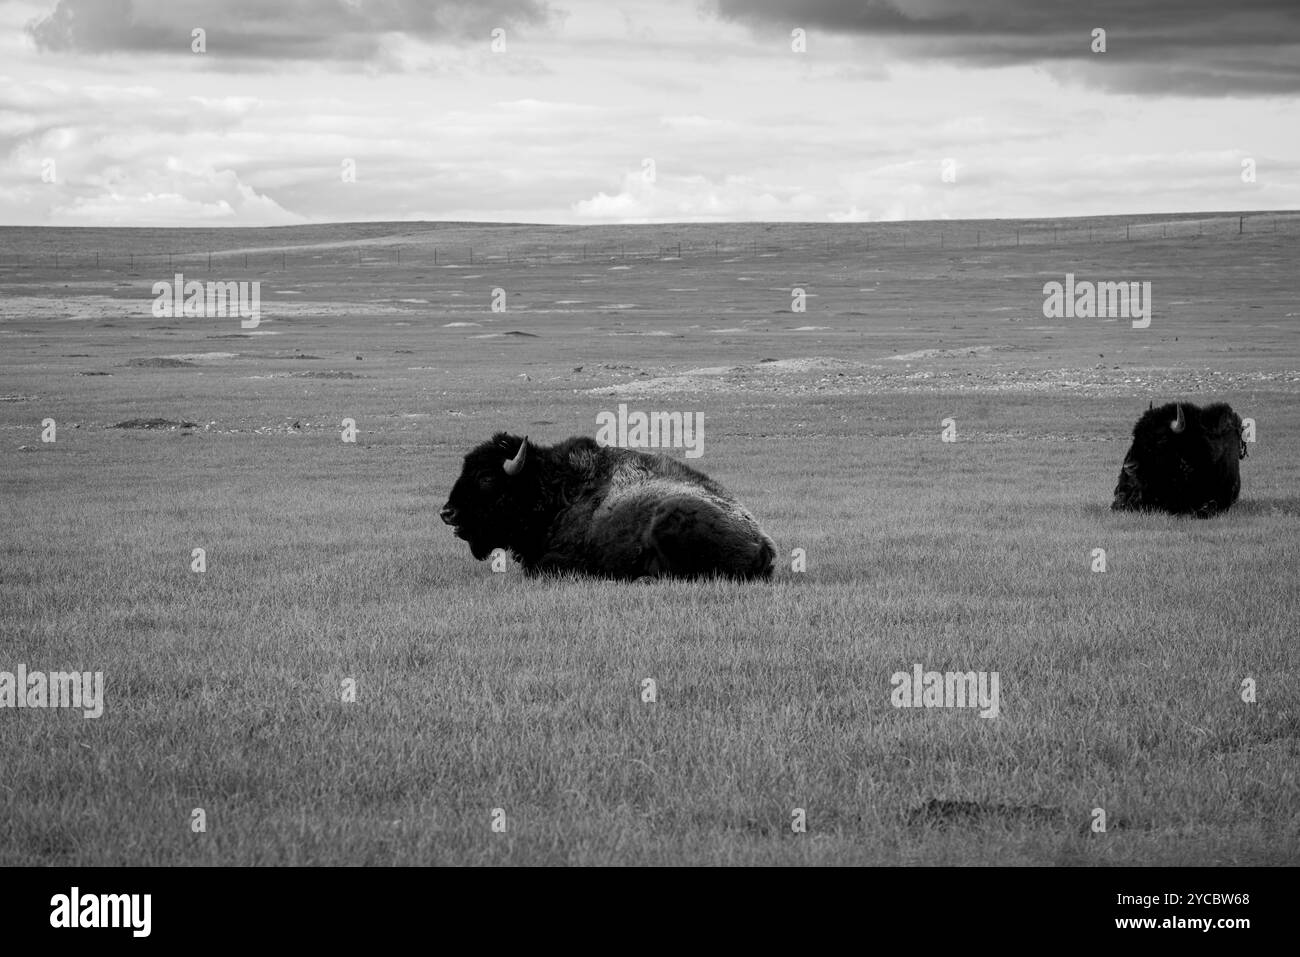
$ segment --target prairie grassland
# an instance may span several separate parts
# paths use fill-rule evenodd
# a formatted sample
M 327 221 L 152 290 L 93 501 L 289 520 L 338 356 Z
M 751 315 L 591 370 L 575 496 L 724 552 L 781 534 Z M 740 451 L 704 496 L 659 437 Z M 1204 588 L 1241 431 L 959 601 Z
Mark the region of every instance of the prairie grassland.
M 0 229 L 0 491 L 0 669 L 103 671 L 105 713 L 0 709 L 0 864 L 1294 864 L 1300 861 L 1300 651 L 1299 335 L 1295 235 L 1010 248 L 884 249 L 858 257 L 742 253 L 747 230 L 780 248 L 764 227 L 724 227 L 742 251 L 726 257 L 430 265 L 408 248 L 402 264 L 311 265 L 311 250 L 385 241 L 374 225 L 294 231 L 286 270 L 213 276 L 262 280 L 262 325 L 247 332 L 235 320 L 152 317 L 150 288 L 166 271 L 3 266 L 15 248 L 94 250 L 102 235 Z M 545 443 L 595 431 L 595 414 L 617 407 L 704 412 L 705 454 L 696 464 L 736 493 L 779 543 L 786 559 L 773 583 L 618 583 L 491 573 L 436 518 L 466 449 L 503 428 Z M 1107 507 L 1132 424 L 1148 400 L 1225 400 L 1259 424 L 1237 508 L 1211 521 L 1111 514 Z M 1154 283 L 1154 322 L 1043 319 L 1042 283 L 1065 274 Z M 999 673 L 1000 714 L 891 706 L 892 674 L 925 669 Z M 909 815 L 931 800 L 973 803 L 924 823 Z M 113 429 L 114 423 L 158 416 L 197 428 Z M 491 250 L 491 227 L 461 227 L 465 239 Z M 791 314 L 792 287 L 809 292 L 807 313 Z M 494 287 L 508 291 L 506 312 L 489 311 Z M 356 443 L 340 441 L 342 419 L 357 421 Z M 791 832 L 793 809 L 806 809 L 807 833 Z M 954 419 L 958 441 L 940 441 L 942 419 Z M 184 244 L 158 232 L 141 249 Z M 206 549 L 207 571 L 189 570 L 196 547 Z M 57 441 L 41 442 L 43 419 L 56 420 Z M 806 552 L 807 571 L 790 571 L 792 550 Z M 655 679 L 658 701 L 642 701 L 643 679 Z M 506 832 L 491 830 L 491 809 L 504 809 Z M 1096 807 L 1106 810 L 1106 833 L 1090 829 Z M 355 680 L 356 702 L 340 701 L 344 679 Z

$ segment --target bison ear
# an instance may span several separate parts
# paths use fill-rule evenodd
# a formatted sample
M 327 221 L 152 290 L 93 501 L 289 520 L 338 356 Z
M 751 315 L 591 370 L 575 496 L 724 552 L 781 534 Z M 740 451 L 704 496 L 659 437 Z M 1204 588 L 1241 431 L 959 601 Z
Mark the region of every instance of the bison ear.
M 503 463 L 503 469 L 506 475 L 511 476 L 517 475 L 523 468 L 526 460 L 528 445 L 528 439 L 525 435 L 519 446 L 518 450 L 513 458 Z

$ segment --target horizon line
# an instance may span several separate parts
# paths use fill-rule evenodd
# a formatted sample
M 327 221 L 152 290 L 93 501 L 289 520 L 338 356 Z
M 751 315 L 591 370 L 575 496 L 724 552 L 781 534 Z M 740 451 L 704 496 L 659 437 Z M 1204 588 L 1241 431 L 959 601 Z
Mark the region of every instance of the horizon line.
M 209 229 L 236 230 L 277 230 L 358 226 L 428 226 L 535 227 L 575 229 L 650 227 L 801 226 L 844 227 L 979 223 L 988 222 L 1060 222 L 1113 219 L 1197 218 L 1257 215 L 1298 215 L 1300 209 L 1231 209 L 1199 211 L 1128 213 L 1108 213 L 1088 215 L 1011 217 L 965 217 L 957 218 L 835 221 L 820 220 L 674 220 L 615 223 L 576 223 L 493 220 L 449 220 L 427 219 L 401 220 L 328 220 L 276 225 L 257 225 L 214 223 L 183 225 L 137 225 L 125 224 L 69 225 L 34 225 L 0 224 L 0 230 L 106 230 L 137 229 L 150 231 Z

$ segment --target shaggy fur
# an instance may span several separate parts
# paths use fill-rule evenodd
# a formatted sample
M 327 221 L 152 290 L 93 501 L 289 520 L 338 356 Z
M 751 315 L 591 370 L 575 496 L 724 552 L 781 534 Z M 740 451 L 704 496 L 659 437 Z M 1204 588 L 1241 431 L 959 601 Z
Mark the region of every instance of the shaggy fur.
M 1207 517 L 1228 509 L 1237 501 L 1240 490 L 1240 459 L 1247 457 L 1247 446 L 1242 436 L 1242 419 L 1226 404 L 1218 403 L 1202 408 L 1186 403 L 1173 403 L 1145 412 L 1134 427 L 1132 444 L 1124 461 L 1111 508 L 1115 510 L 1154 510 Z M 1171 426 L 1180 405 L 1186 423 L 1182 432 L 1174 432 Z
M 523 467 L 517 475 L 507 475 L 503 467 L 527 440 L 501 432 L 466 455 L 463 470 L 440 514 L 469 545 L 474 559 L 483 560 L 497 547 L 508 549 L 527 572 L 574 572 L 624 579 L 654 576 L 693 578 L 718 576 L 746 579 L 772 576 L 776 547 L 753 518 L 726 490 L 703 474 L 665 456 L 599 445 L 589 437 L 575 437 L 548 448 L 528 442 Z

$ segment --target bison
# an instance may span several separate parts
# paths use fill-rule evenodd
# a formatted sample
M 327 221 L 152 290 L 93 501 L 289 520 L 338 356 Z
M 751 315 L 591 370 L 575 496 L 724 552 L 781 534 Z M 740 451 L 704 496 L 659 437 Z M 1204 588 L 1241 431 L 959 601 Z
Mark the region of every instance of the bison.
M 571 572 L 621 579 L 650 577 L 759 579 L 772 576 L 777 548 L 751 515 L 722 487 L 702 473 L 665 456 L 599 445 L 590 437 L 574 437 L 546 448 L 502 431 L 465 455 L 463 469 L 440 514 L 480 562 L 496 548 L 508 549 L 528 573 Z
M 1189 403 L 1172 403 L 1147 410 L 1134 426 L 1132 443 L 1125 458 L 1112 503 L 1112 510 L 1154 510 L 1207 517 L 1228 509 L 1237 500 L 1240 490 L 1239 461 L 1248 455 L 1241 418 L 1226 404 L 1218 403 L 1202 408 Z

